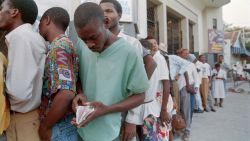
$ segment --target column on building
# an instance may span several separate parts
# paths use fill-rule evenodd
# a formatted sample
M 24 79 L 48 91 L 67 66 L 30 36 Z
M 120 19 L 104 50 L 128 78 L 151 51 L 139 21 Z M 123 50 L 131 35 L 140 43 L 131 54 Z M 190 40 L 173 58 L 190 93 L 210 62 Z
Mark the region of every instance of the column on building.
M 181 24 L 182 36 L 182 47 L 186 49 L 189 49 L 189 22 L 188 18 L 184 18 L 181 20 Z

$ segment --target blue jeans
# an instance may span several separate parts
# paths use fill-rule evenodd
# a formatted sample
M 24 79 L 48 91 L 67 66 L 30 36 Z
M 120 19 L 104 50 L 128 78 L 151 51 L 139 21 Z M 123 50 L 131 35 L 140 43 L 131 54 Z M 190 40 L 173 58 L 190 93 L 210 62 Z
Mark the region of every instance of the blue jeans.
M 6 139 L 5 135 L 0 135 L 0 141 L 6 141 Z
M 51 141 L 78 141 L 79 139 L 78 133 L 77 132 L 77 128 L 73 125 L 70 123 L 72 119 L 75 116 L 72 114 L 67 116 L 63 119 L 54 125 L 52 130 L 52 134 Z
M 192 123 L 192 119 L 195 106 L 195 95 L 194 94 L 190 94 L 191 108 L 191 121 Z

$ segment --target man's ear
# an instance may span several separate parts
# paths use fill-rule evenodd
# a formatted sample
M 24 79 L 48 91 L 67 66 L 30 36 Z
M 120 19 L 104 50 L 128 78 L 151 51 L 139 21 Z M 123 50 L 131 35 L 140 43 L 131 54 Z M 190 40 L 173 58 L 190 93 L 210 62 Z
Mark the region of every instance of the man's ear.
M 46 16 L 45 18 L 44 16 L 45 24 L 48 25 L 51 23 L 51 18 L 49 16 Z
M 14 17 L 12 18 L 19 16 L 17 15 L 21 14 L 19 10 L 17 9 L 10 9 L 10 13 L 11 17 Z

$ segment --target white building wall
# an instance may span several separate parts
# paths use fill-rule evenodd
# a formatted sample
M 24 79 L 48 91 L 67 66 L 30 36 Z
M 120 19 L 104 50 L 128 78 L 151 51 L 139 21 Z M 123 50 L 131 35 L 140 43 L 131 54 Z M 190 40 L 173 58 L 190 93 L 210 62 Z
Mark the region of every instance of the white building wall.
M 225 63 L 231 66 L 232 66 L 232 61 L 231 63 L 232 59 L 231 61 L 232 56 L 231 49 L 231 41 L 227 39 L 226 41 L 225 39 L 225 44 L 223 52 L 224 56 L 224 59 Z
M 182 43 L 183 43 L 182 47 L 189 49 L 189 31 L 188 24 L 190 20 L 194 25 L 193 29 L 194 41 L 194 48 L 195 52 L 199 52 L 200 54 L 208 52 L 208 29 L 213 27 L 212 19 L 215 18 L 217 19 L 217 28 L 223 31 L 222 8 L 205 8 L 204 2 L 189 0 L 153 0 L 151 1 L 158 4 L 157 11 L 158 18 L 159 24 L 159 28 L 160 42 L 167 44 L 167 14 L 168 8 L 174 10 L 175 14 L 180 16 L 181 18 L 182 39 L 183 39 Z M 139 0 L 138 5 L 138 18 L 137 22 L 140 32 L 139 37 L 144 39 L 147 35 L 147 21 L 145 17 L 147 17 L 146 13 L 147 8 L 146 6 L 147 0 Z

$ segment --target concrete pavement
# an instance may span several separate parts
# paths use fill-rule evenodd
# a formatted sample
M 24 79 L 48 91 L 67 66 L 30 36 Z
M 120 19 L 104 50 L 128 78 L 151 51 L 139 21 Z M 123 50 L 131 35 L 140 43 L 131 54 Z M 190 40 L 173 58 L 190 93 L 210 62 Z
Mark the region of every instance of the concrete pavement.
M 217 112 L 207 112 L 200 114 L 194 114 L 191 135 L 189 141 L 250 141 L 250 87 L 249 83 L 245 82 L 240 82 L 238 88 L 244 89 L 245 93 L 236 93 L 228 92 L 227 96 L 224 102 L 223 108 L 216 107 Z M 233 87 L 233 83 L 227 83 L 228 87 Z M 181 141 L 180 138 L 173 140 L 176 141 Z

